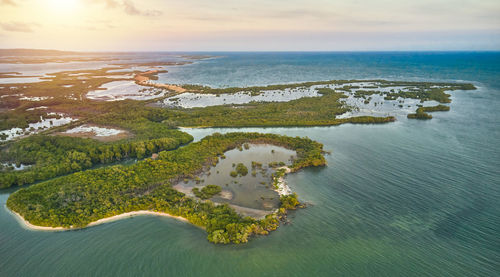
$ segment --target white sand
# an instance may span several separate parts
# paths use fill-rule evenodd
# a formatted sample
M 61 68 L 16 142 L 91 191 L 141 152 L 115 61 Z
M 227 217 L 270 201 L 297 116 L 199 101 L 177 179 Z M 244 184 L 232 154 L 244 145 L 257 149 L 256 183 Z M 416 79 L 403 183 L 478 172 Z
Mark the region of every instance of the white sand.
M 65 133 L 71 134 L 76 133 L 94 133 L 95 135 L 96 136 L 101 137 L 114 136 L 124 132 L 123 130 L 114 129 L 95 126 L 86 125 L 82 125 L 66 131 Z
M 29 123 L 29 127 L 24 129 L 19 128 L 15 127 L 11 129 L 7 130 L 0 130 L 0 135 L 5 135 L 7 136 L 5 140 L 11 140 L 18 137 L 31 135 L 39 132 L 40 131 L 49 129 L 53 127 L 61 126 L 77 120 L 77 119 L 66 116 L 61 113 L 56 114 L 62 117 L 58 118 L 46 118 L 40 117 L 40 121 L 36 123 Z M 48 113 L 48 115 L 54 115 L 57 113 Z
M 283 167 L 278 168 L 278 170 L 281 169 L 285 169 L 285 175 L 279 178 L 277 184 L 278 188 L 274 190 L 279 193 L 280 196 L 293 194 L 292 193 L 292 191 L 290 188 L 286 183 L 284 179 L 284 176 L 292 171 L 291 170 L 291 169 L 285 166 Z
M 26 220 L 19 214 L 7 208 L 8 211 L 15 215 L 17 221 L 22 225 L 28 229 L 42 231 L 60 231 L 67 230 L 66 228 L 60 227 L 46 227 L 34 225 L 30 223 Z

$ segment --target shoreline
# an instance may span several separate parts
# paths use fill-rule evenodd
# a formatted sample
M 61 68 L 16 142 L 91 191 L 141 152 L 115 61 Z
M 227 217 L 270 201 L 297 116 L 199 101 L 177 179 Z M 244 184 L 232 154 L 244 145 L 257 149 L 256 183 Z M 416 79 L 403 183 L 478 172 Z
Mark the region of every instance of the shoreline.
M 13 214 L 17 222 L 24 227 L 29 230 L 44 231 L 52 231 L 56 232 L 57 231 L 61 231 L 70 230 L 70 228 L 58 227 L 47 227 L 34 225 L 29 222 L 22 217 L 19 213 L 16 212 L 11 210 L 5 206 L 5 207 L 9 212 Z
M 150 71 L 143 72 L 135 75 L 134 78 L 135 81 L 138 85 L 165 89 L 172 91 L 179 94 L 187 91 L 187 90 L 180 86 L 169 84 L 155 83 L 151 82 L 151 80 L 147 75 L 155 74 L 159 74 L 159 70 L 148 70 Z
M 276 170 L 284 169 L 286 169 L 285 170 L 284 174 L 277 179 L 277 181 L 276 186 L 278 187 L 273 189 L 281 196 L 293 194 L 291 189 L 287 184 L 284 178 L 285 178 L 286 174 L 288 174 L 292 172 L 291 168 L 290 168 L 286 166 L 282 166 L 284 167 L 280 167 Z
M 80 228 L 68 227 L 48 227 L 40 226 L 32 224 L 23 217 L 18 213 L 9 209 L 9 208 L 5 206 L 6 209 L 13 214 L 18 222 L 24 227 L 30 230 L 37 231 L 51 231 L 55 232 L 73 230 L 83 229 L 103 224 L 137 216 L 146 215 L 150 215 L 166 217 L 173 218 L 185 222 L 192 224 L 194 226 L 199 227 L 203 229 L 203 227 L 198 226 L 189 222 L 186 218 L 178 216 L 174 216 L 167 213 L 151 211 L 147 210 L 143 210 L 128 212 L 113 216 L 100 219 L 96 221 L 91 222 L 85 226 Z

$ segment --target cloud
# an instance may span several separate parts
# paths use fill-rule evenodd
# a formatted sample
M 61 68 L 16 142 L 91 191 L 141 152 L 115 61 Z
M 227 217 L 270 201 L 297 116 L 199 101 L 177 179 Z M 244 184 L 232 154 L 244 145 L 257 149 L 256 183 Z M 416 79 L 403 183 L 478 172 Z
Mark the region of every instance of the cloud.
M 16 22 L 12 21 L 10 22 L 0 23 L 0 28 L 4 30 L 4 31 L 15 32 L 20 32 L 29 33 L 33 32 L 33 27 L 36 27 L 40 25 L 35 23 L 30 23 Z
M 115 8 L 119 6 L 119 3 L 115 0 L 83 0 L 87 3 L 92 4 L 104 4 L 109 8 Z
M 96 4 L 104 4 L 107 8 L 114 9 L 122 9 L 126 14 L 136 16 L 156 17 L 163 14 L 160 10 L 142 10 L 136 7 L 133 1 L 129 0 L 117 1 L 119 0 L 86 0 L 87 3 Z M 5 0 L 0 0 L 1 2 Z M 11 0 L 6 0 L 9 1 Z
M 17 6 L 17 2 L 16 4 L 13 0 L 0 0 L 0 4 L 1 6 L 6 5 Z
M 153 17 L 162 15 L 162 12 L 157 10 L 149 10 L 143 11 L 139 10 L 131 0 L 124 0 L 123 3 L 123 7 L 125 12 L 130 15 L 136 15 L 149 16 Z
M 89 19 L 85 20 L 86 24 L 82 26 L 83 29 L 92 30 L 97 30 L 110 29 L 117 28 L 117 26 L 113 24 L 112 25 L 112 21 L 103 19 Z

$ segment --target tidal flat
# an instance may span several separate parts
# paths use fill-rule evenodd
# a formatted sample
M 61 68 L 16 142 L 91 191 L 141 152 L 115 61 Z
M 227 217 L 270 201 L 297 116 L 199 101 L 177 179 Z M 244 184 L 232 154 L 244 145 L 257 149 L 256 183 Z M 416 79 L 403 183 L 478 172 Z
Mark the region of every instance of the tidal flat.
M 296 152 L 285 148 L 271 145 L 250 144 L 243 148 L 230 150 L 224 153 L 225 158 L 220 160 L 217 164 L 194 178 L 183 180 L 173 187 L 189 196 L 193 196 L 192 189 L 197 187 L 199 188 L 211 184 L 217 184 L 222 188 L 222 192 L 211 199 L 215 203 L 228 203 L 239 212 L 244 215 L 261 218 L 279 208 L 280 200 L 280 195 L 274 190 L 272 177 L 276 170 L 279 164 L 291 166 L 292 162 L 296 157 Z M 236 165 L 242 163 L 249 171 L 244 175 L 231 176 L 231 172 L 235 171 Z

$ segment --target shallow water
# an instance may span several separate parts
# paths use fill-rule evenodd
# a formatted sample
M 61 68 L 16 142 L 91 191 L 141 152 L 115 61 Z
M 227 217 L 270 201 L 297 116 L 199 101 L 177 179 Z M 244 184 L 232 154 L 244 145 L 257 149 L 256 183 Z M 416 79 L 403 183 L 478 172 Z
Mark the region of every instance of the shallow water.
M 384 97 L 391 91 L 398 92 L 410 90 L 411 86 L 384 86 L 378 82 L 351 82 L 353 83 L 325 85 L 316 85 L 309 87 L 302 87 L 290 89 L 278 90 L 263 90 L 259 95 L 253 95 L 249 92 L 245 92 L 244 89 L 240 92 L 229 94 L 210 94 L 184 93 L 167 98 L 157 103 L 161 106 L 167 108 L 176 107 L 191 108 L 235 104 L 245 104 L 255 102 L 285 102 L 306 97 L 319 97 L 318 89 L 323 88 L 330 88 L 342 93 L 348 97 L 341 100 L 353 110 L 337 116 L 335 118 L 346 118 L 358 116 L 373 116 L 380 117 L 393 116 L 397 118 L 407 117 L 407 115 L 416 111 L 419 105 L 426 106 L 434 106 L 440 104 L 436 101 L 426 101 L 422 102 L 418 99 L 404 98 L 399 97 L 397 100 L 385 100 Z M 380 93 L 371 95 L 364 97 L 355 97 L 355 92 L 359 90 L 372 91 Z M 356 88 L 341 89 L 343 86 L 352 86 Z M 377 86 L 377 88 L 372 88 L 369 86 Z
M 135 100 L 145 100 L 152 99 L 164 96 L 168 91 L 160 89 L 155 89 L 148 87 L 138 85 L 133 81 L 113 81 L 108 83 L 103 84 L 98 90 L 91 91 L 87 93 L 86 97 L 93 100 L 116 101 L 128 99 Z
M 31 83 L 42 82 L 43 80 L 38 77 L 21 77 L 17 78 L 0 78 L 0 84 L 14 84 Z
M 192 196 L 191 190 L 195 187 L 201 188 L 206 185 L 213 184 L 221 186 L 223 190 L 222 196 L 215 196 L 212 200 L 218 203 L 228 203 L 245 208 L 255 209 L 258 211 L 250 210 L 238 210 L 244 215 L 252 216 L 257 215 L 261 216 L 275 210 L 279 207 L 279 194 L 272 187 L 272 179 L 271 174 L 276 171 L 268 166 L 270 162 L 282 162 L 287 165 L 291 165 L 291 159 L 295 157 L 297 152 L 280 147 L 269 145 L 260 145 L 250 144 L 248 149 L 242 148 L 242 151 L 235 149 L 225 152 L 226 159 L 219 159 L 219 163 L 204 174 L 200 175 L 197 183 L 194 179 L 187 182 L 182 182 L 173 187 Z M 244 164 L 248 169 L 248 175 L 234 177 L 230 176 L 230 172 L 235 170 L 235 165 L 239 163 Z M 252 162 L 257 162 L 262 164 L 261 168 L 252 168 Z M 255 170 L 255 176 L 251 173 Z
M 270 132 L 294 136 L 308 136 L 322 143 L 332 154 L 327 156 L 328 166 L 324 168 L 309 168 L 287 176 L 288 183 L 302 201 L 310 203 L 309 207 L 290 213 L 291 224 L 284 225 L 268 236 L 254 239 L 249 244 L 222 246 L 209 244 L 203 230 L 170 218 L 142 216 L 115 222 L 79 231 L 55 233 L 26 231 L 4 207 L 7 197 L 14 189 L 0 191 L 0 276 L 287 276 L 498 276 L 500 265 L 500 205 L 500 126 L 500 53 L 301 53 L 247 53 L 179 68 L 171 77 L 180 81 L 192 79 L 206 85 L 225 84 L 246 85 L 331 79 L 381 78 L 386 79 L 472 81 L 480 87 L 477 91 L 452 92 L 451 112 L 433 113 L 433 119 L 428 121 L 400 119 L 396 122 L 382 125 L 346 125 L 334 127 L 296 128 L 189 129 L 197 140 L 213 132 L 242 131 Z
M 120 63 L 137 63 L 160 62 L 181 62 L 190 61 L 189 58 L 180 57 L 176 54 L 170 53 L 116 53 L 114 54 L 97 54 L 93 57 L 100 58 L 105 58 L 110 60 L 102 61 L 89 61 L 67 62 L 62 63 L 60 62 L 36 63 L 32 64 L 26 63 L 0 63 L 0 72 L 16 72 L 22 74 L 19 76 L 43 76 L 50 73 L 55 73 L 63 71 L 93 70 L 105 67 L 110 68 L 114 67 L 118 68 L 121 67 L 115 64 Z M 113 72 L 128 72 L 128 70 L 117 69 Z M 148 67 L 133 67 L 133 69 L 141 70 Z
M 165 99 L 161 104 L 168 107 L 172 106 L 177 107 L 188 108 L 212 106 L 231 104 L 243 104 L 253 102 L 285 102 L 306 97 L 315 97 L 319 96 L 314 86 L 310 88 L 300 89 L 270 90 L 264 91 L 258 95 L 252 95 L 248 92 L 239 92 L 232 94 L 221 94 L 217 95 L 211 94 L 184 93 Z
M 40 121 L 35 123 L 29 123 L 27 128 L 22 129 L 17 127 L 6 130 L 1 130 L 0 135 L 6 136 L 4 140 L 7 141 L 21 136 L 25 136 L 37 133 L 40 131 L 49 129 L 55 127 L 65 125 L 74 121 L 79 120 L 77 119 L 66 116 L 63 114 L 58 114 L 59 118 L 44 118 L 40 115 Z
M 95 126 L 86 125 L 82 125 L 69 130 L 67 130 L 63 133 L 71 134 L 78 133 L 93 133 L 95 136 L 100 137 L 114 136 L 124 132 L 125 131 L 111 128 L 107 128 Z

